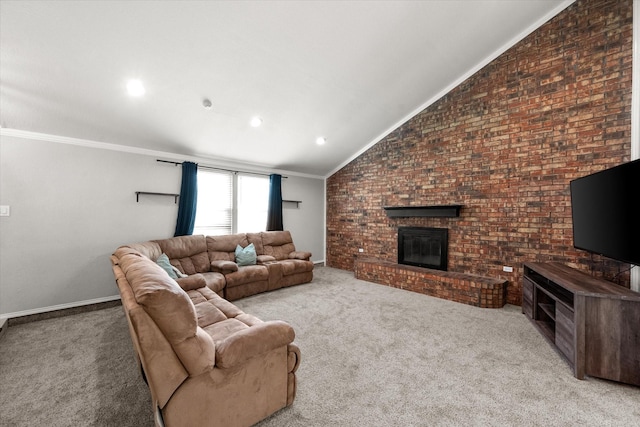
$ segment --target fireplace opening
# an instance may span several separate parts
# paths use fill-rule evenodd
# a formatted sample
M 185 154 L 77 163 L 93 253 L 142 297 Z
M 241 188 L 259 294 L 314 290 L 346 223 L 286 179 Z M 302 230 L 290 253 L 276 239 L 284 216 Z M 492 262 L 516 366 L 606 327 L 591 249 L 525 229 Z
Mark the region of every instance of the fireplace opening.
M 442 228 L 408 227 L 399 227 L 398 232 L 398 263 L 447 271 L 448 229 Z

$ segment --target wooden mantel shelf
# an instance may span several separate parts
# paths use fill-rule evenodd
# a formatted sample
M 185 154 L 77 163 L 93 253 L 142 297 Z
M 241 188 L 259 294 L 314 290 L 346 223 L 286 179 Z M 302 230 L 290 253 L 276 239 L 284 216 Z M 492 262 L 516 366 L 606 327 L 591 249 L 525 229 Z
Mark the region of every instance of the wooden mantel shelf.
M 385 206 L 384 208 L 389 218 L 406 217 L 459 217 L 462 205 L 442 205 L 436 206 L 430 205 L 432 206 Z

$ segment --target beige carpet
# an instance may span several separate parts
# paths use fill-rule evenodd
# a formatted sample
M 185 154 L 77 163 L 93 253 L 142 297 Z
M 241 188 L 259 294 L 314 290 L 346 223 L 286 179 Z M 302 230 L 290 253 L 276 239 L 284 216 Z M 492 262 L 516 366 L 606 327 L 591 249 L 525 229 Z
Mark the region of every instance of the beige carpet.
M 574 378 L 569 368 L 519 311 L 520 307 L 508 306 L 502 309 L 481 309 L 354 279 L 352 273 L 319 266 L 312 283 L 234 301 L 240 308 L 265 320 L 280 319 L 290 322 L 296 331 L 296 341 L 303 355 L 298 374 L 298 393 L 294 404 L 260 423 L 260 427 L 289 426 L 640 426 L 640 388 L 588 377 L 584 382 Z M 128 332 L 121 306 L 104 310 L 10 327 L 0 342 L 0 426 L 142 426 L 153 425 L 148 392 L 135 366 Z

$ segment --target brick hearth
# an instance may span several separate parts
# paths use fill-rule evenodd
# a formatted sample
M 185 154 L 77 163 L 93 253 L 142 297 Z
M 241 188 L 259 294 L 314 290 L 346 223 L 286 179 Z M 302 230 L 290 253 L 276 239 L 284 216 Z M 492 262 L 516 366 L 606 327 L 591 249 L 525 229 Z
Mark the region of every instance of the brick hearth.
M 354 265 L 355 277 L 359 279 L 411 291 L 466 304 L 484 308 L 502 308 L 506 302 L 507 280 L 462 273 L 436 270 L 399 264 L 373 258 L 356 258 Z

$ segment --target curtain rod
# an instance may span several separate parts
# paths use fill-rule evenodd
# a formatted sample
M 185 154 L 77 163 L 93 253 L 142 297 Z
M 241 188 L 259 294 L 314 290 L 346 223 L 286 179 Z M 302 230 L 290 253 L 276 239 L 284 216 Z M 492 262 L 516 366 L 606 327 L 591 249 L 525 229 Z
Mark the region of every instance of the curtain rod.
M 218 170 L 230 172 L 235 173 L 244 173 L 256 175 L 266 176 L 270 176 L 270 174 L 254 172 L 240 171 L 233 170 L 216 167 L 208 166 L 203 166 L 199 165 L 196 167 L 203 169 Z M 157 162 L 169 163 L 178 166 L 182 164 L 181 162 L 169 161 L 166 160 L 156 159 Z M 285 176 L 282 176 L 283 179 L 287 179 L 289 177 Z

